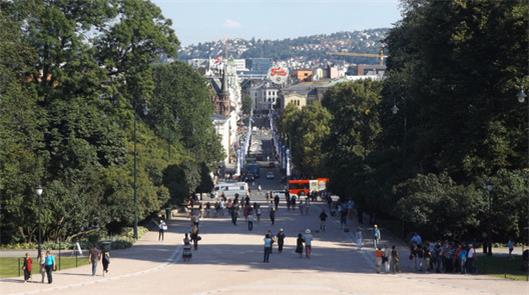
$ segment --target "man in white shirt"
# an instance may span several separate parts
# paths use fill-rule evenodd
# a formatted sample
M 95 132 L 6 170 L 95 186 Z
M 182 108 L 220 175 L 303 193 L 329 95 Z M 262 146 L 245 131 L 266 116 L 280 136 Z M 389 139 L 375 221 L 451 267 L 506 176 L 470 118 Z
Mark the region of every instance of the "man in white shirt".
M 475 256 L 476 254 L 475 249 L 472 244 L 469 244 L 469 248 L 467 253 L 466 272 L 467 273 L 473 273 L 474 271 L 474 264 Z

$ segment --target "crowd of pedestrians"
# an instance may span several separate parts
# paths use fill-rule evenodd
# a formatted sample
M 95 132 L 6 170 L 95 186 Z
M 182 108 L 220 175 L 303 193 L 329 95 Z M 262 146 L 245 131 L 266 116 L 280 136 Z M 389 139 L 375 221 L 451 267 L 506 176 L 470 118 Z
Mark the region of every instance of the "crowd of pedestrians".
M 414 271 L 453 273 L 470 274 L 476 272 L 476 249 L 472 243 L 465 243 L 454 241 L 448 241 L 424 242 L 418 233 L 413 233 L 410 242 L 410 253 L 409 258 L 413 263 Z

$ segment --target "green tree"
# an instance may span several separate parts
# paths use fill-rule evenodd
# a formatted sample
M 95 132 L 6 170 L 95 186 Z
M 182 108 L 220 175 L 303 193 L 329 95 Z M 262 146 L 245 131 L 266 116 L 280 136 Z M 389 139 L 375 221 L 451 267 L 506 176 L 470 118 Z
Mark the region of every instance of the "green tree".
M 289 145 L 291 148 L 292 158 L 294 166 L 302 175 L 314 177 L 324 175 L 322 145 L 330 131 L 329 127 L 329 123 L 331 116 L 327 110 L 318 102 L 303 107 L 300 112 L 295 106 L 288 105 L 283 113 L 279 123 L 279 128 L 281 133 L 286 135 Z
M 223 158 L 220 142 L 212 124 L 211 117 L 214 113 L 209 92 L 204 79 L 188 65 L 180 62 L 170 64 L 159 65 L 154 68 L 155 94 L 151 103 L 153 116 L 149 116 L 149 121 L 152 126 L 156 126 L 159 135 L 166 138 L 170 146 L 174 142 L 182 142 L 184 147 L 192 153 L 194 158 L 197 163 L 205 162 L 210 168 Z
M 152 64 L 163 54 L 174 56 L 178 43 L 170 24 L 161 14 L 159 9 L 148 1 L 130 0 L 105 1 L 0 1 L 0 34 L 0 115 L 0 191 L 2 210 L 0 226 L 0 242 L 36 241 L 36 220 L 42 222 L 45 239 L 67 239 L 78 234 L 82 227 L 94 225 L 114 231 L 132 223 L 136 205 L 132 202 L 133 180 L 134 138 L 137 142 L 138 211 L 140 220 L 159 210 L 170 198 L 169 190 L 164 181 L 166 168 L 194 159 L 209 163 L 216 155 L 213 141 L 199 147 L 192 144 L 184 145 L 181 138 L 173 138 L 173 154 L 167 157 L 165 151 L 166 138 L 159 133 L 160 127 L 152 122 L 176 126 L 177 120 L 155 112 L 145 115 L 142 111 L 144 106 L 151 104 L 155 84 L 152 73 Z M 42 214 L 37 215 L 37 200 L 34 189 L 38 183 L 44 187 Z M 194 125 L 199 136 L 213 137 L 213 128 Z M 203 86 L 203 81 L 195 79 L 186 84 L 193 92 Z M 133 123 L 137 118 L 137 136 L 133 137 Z M 198 118 L 211 124 L 207 115 Z M 202 109 L 206 100 L 200 94 Z M 203 152 L 209 147 L 212 154 Z
M 335 192 L 344 197 L 350 198 L 354 196 L 358 204 L 364 208 L 369 199 L 380 199 L 379 186 L 373 178 L 373 170 L 370 166 L 370 155 L 377 147 L 377 138 L 381 130 L 379 119 L 378 105 L 380 101 L 382 82 L 367 80 L 353 82 L 341 83 L 331 88 L 327 91 L 323 100 L 323 104 L 333 116 L 330 123 L 332 134 L 324 144 L 325 163 L 331 179 L 331 186 Z M 370 203 L 376 204 L 381 202 L 374 201 Z
M 403 221 L 409 224 L 409 229 L 418 231 L 430 238 L 449 237 L 458 239 L 467 238 L 469 233 L 476 233 L 480 224 L 480 215 L 482 215 L 486 207 L 486 197 L 483 192 L 475 189 L 473 185 L 468 186 L 458 185 L 446 174 L 442 174 L 438 176 L 434 174 L 423 175 L 419 174 L 417 177 L 410 179 L 396 187 L 396 193 L 400 198 L 396 206 L 396 211 Z

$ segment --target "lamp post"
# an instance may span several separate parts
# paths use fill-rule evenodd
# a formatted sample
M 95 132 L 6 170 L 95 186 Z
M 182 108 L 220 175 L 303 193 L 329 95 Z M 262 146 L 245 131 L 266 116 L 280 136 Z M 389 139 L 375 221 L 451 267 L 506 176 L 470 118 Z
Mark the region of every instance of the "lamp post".
M 517 99 L 519 103 L 525 103 L 527 96 L 522 85 L 520 88 L 520 90 L 517 95 Z M 528 148 L 527 153 L 528 159 L 528 170 L 529 168 L 529 102 L 527 105 L 527 113 L 528 133 Z M 529 245 L 529 219 L 527 216 L 526 219 L 527 223 L 525 228 L 527 231 L 527 239 Z M 526 278 L 527 281 L 529 281 L 529 261 L 528 259 L 527 266 L 528 272 Z M 528 198 L 527 209 L 529 213 L 529 196 Z M 523 256 L 524 249 L 522 246 L 522 254 Z M 522 245 L 524 244 L 522 241 Z
M 134 212 L 133 238 L 138 240 L 138 216 L 137 193 L 137 120 L 136 105 L 135 103 L 133 109 L 134 113 L 133 132 L 133 140 L 134 146 L 133 150 L 134 155 L 133 160 L 133 190 Z M 148 114 L 148 109 L 146 105 L 143 110 L 143 114 L 146 115 Z
M 406 164 L 406 152 L 407 132 L 407 117 L 405 113 L 404 114 L 403 126 L 404 128 L 403 140 L 402 155 L 403 159 L 402 160 L 402 167 L 405 168 Z M 391 111 L 395 116 L 400 110 L 396 104 L 396 100 L 394 97 L 394 103 L 391 109 Z M 401 99 L 404 103 L 405 101 L 405 100 L 402 96 Z
M 41 217 L 42 197 L 43 189 L 39 184 L 36 189 L 36 193 L 38 197 L 38 245 L 38 255 L 39 259 L 41 257 L 42 247 L 42 226 Z
M 493 189 L 493 185 L 491 180 L 489 179 L 487 182 L 486 187 L 488 194 L 488 220 L 487 237 L 486 242 L 487 240 L 487 255 L 492 255 L 492 251 L 491 232 L 491 223 L 492 225 L 491 218 L 492 197 L 491 193 Z

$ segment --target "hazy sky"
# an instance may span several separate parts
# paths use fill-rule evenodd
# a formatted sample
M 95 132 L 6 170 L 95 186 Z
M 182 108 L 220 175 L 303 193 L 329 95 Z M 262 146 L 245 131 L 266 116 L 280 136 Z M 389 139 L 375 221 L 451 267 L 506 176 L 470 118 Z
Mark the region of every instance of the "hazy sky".
M 193 43 L 236 37 L 249 38 L 276 39 L 342 31 L 351 31 L 371 28 L 390 27 L 401 18 L 398 0 L 233 0 L 151 0 L 161 8 L 165 17 L 172 19 L 175 31 L 183 46 Z

